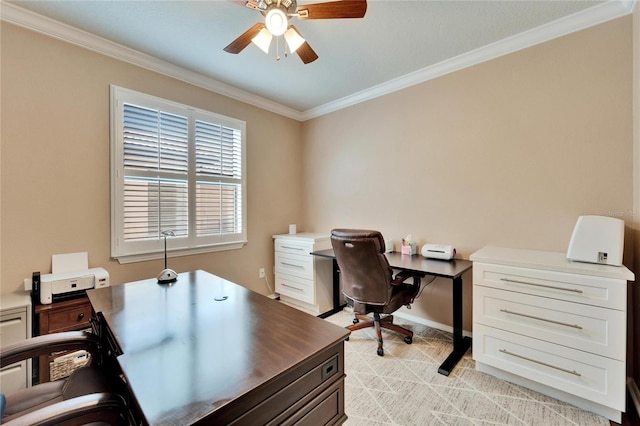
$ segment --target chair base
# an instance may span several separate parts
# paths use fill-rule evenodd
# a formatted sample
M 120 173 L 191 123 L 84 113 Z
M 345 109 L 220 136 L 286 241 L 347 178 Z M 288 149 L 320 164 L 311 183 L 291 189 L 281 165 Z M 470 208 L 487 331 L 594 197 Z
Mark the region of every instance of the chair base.
M 393 315 L 389 315 L 381 318 L 379 313 L 374 313 L 373 318 L 362 314 L 355 314 L 354 322 L 351 326 L 345 327 L 352 331 L 370 327 L 375 327 L 378 341 L 377 353 L 380 357 L 384 355 L 382 334 L 380 329 L 384 328 L 398 333 L 405 336 L 404 341 L 408 344 L 412 343 L 413 332 L 410 330 L 393 323 Z

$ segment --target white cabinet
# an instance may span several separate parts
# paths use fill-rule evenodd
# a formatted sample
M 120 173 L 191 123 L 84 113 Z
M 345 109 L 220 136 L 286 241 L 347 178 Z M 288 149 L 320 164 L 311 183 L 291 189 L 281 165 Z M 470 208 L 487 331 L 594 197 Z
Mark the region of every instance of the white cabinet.
M 333 309 L 333 279 L 332 264 L 330 259 L 309 255 L 314 251 L 326 250 L 331 248 L 330 236 L 325 234 L 301 233 L 293 234 L 274 235 L 275 283 L 275 290 L 280 296 L 280 301 L 316 316 Z
M 23 340 L 31 337 L 31 297 L 27 294 L 16 294 L 3 294 L 0 298 L 0 347 Z M 0 369 L 0 392 L 6 394 L 10 394 L 16 391 L 27 388 L 31 385 L 31 360 L 26 360 L 19 363 L 13 364 Z
M 567 402 L 619 422 L 625 409 L 627 282 L 634 280 L 634 275 L 627 268 L 568 261 L 563 253 L 489 247 L 485 247 L 470 256 L 473 263 L 473 355 L 477 369 Z

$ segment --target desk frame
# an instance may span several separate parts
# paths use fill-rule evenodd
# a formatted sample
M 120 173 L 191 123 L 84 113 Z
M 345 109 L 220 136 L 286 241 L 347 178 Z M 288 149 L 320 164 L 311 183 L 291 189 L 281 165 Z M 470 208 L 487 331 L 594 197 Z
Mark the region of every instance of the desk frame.
M 384 253 L 392 269 L 410 271 L 416 273 L 422 277 L 431 276 L 452 279 L 453 346 L 453 350 L 438 369 L 438 373 L 448 376 L 466 352 L 471 346 L 472 338 L 463 335 L 463 274 L 472 269 L 472 262 L 467 260 L 445 260 L 427 259 L 419 255 L 410 256 L 401 254 L 397 252 Z M 344 306 L 339 303 L 340 287 L 340 272 L 333 249 L 309 253 L 313 255 L 333 259 L 333 287 L 334 309 L 324 316 L 340 311 Z

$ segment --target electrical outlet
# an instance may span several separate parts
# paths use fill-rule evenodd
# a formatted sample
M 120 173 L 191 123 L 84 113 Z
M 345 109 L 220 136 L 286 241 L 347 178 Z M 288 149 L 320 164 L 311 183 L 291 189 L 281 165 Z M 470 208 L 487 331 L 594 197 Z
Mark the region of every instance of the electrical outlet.
M 264 268 L 260 268 L 259 271 L 259 278 L 264 278 L 265 276 L 265 270 Z

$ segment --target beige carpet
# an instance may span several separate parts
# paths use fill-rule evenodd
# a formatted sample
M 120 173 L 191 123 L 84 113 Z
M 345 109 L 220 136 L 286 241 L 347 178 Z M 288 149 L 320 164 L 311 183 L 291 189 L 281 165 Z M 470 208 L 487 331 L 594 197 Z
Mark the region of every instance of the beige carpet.
M 551 426 L 555 425 L 610 426 L 609 421 L 602 417 L 475 370 L 470 350 L 448 377 L 437 373 L 438 367 L 451 351 L 451 334 L 396 317 L 394 322 L 409 326 L 414 332 L 413 344 L 407 345 L 397 333 L 383 330 L 385 356 L 380 358 L 376 353 L 375 331 L 371 328 L 353 332 L 349 341 L 345 342 L 346 383 L 345 388 L 346 400 L 347 426 L 400 425 L 482 425 L 520 425 Z M 344 311 L 326 318 L 330 322 L 343 326 L 350 326 L 353 316 L 350 312 Z

